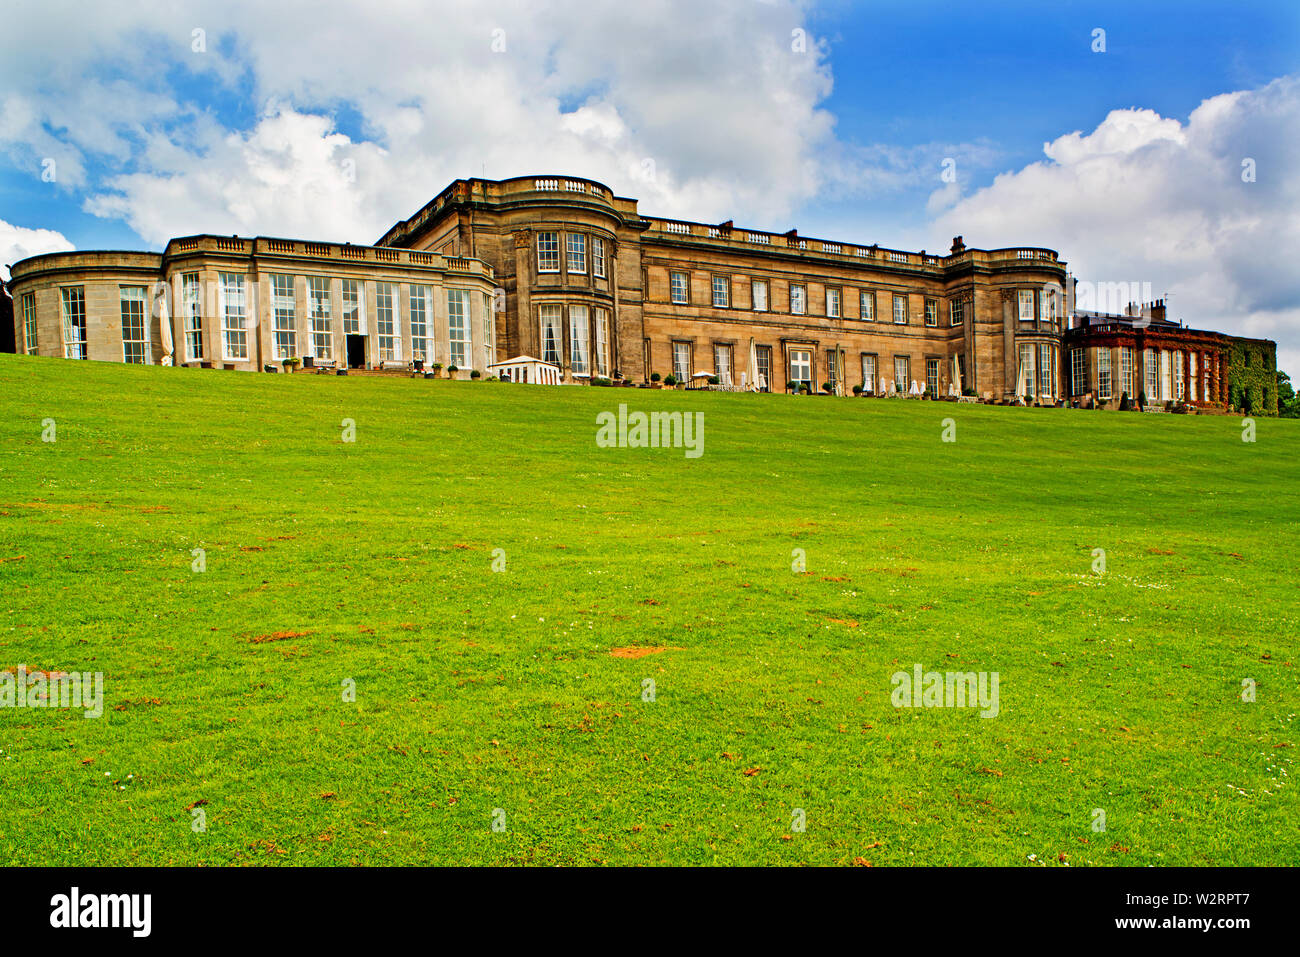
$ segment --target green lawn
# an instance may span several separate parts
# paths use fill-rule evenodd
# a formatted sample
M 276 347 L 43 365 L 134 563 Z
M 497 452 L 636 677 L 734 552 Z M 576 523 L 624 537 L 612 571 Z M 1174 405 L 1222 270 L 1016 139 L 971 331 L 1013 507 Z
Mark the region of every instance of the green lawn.
M 50 709 L 0 708 L 0 861 L 7 864 L 763 863 L 778 864 L 1059 864 L 1279 864 L 1300 862 L 1295 754 L 1300 422 L 1259 419 L 1256 443 L 1242 442 L 1241 419 L 997 408 L 918 402 L 207 372 L 0 355 L 0 667 L 104 673 L 105 716 Z M 990 719 L 969 708 L 894 709 L 890 675 L 919 663 L 929 669 L 998 672 L 1001 713 Z M 633 410 L 703 411 L 706 451 L 597 448 L 596 415 L 623 401 Z M 643 645 L 667 650 L 634 659 L 610 651 Z M 202 800 L 207 831 L 194 832 L 189 807 Z M 56 420 L 57 442 L 42 442 L 42 420 Z M 1257 701 L 1242 702 L 1242 679 L 1257 682 Z M 342 442 L 342 419 L 356 421 L 356 442 Z M 206 550 L 206 572 L 192 572 L 194 548 Z M 806 574 L 792 570 L 794 549 L 805 550 Z M 949 415 L 958 441 L 939 441 Z

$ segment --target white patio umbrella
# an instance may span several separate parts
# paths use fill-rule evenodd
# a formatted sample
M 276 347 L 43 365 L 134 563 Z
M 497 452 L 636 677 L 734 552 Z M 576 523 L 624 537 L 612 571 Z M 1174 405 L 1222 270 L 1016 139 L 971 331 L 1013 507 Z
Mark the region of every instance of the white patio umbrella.
M 160 330 L 160 339 L 163 352 L 161 363 L 166 366 L 174 365 L 174 344 L 170 313 L 166 288 L 158 298 L 158 310 Z
M 921 391 L 916 380 L 912 380 L 910 389 L 909 394 L 913 396 L 917 396 L 921 395 Z
M 750 390 L 755 392 L 759 391 L 759 377 L 755 337 L 750 338 L 749 354 L 748 377 Z

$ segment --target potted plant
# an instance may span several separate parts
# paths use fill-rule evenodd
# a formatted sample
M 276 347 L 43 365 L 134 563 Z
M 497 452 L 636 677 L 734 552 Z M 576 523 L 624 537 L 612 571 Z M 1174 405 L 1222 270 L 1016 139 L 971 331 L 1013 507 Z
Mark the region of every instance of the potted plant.
M 707 380 L 709 385 L 720 385 L 720 380 L 719 376 L 715 375 L 710 375 Z
M 293 373 L 301 365 L 302 361 L 300 357 L 296 356 L 291 356 L 282 360 L 282 365 L 287 373 Z
M 833 393 L 833 386 L 831 382 L 827 381 L 828 382 L 823 382 L 821 387 L 823 393 L 828 394 Z
M 786 384 L 787 391 L 793 394 L 799 394 L 800 390 L 799 383 L 795 380 L 789 380 Z
M 671 388 L 675 388 L 677 381 L 675 375 L 670 374 L 663 379 L 664 386 Z
M 655 372 L 650 375 L 650 380 L 651 387 L 657 389 L 661 388 L 661 374 Z
M 457 364 L 453 363 L 447 366 L 448 378 L 453 379 L 458 378 L 458 369 Z
M 854 385 L 852 388 L 853 395 L 856 397 L 860 397 L 863 392 L 863 385 Z
M 473 369 L 470 373 L 471 380 L 476 380 L 481 378 L 481 373 L 478 369 Z

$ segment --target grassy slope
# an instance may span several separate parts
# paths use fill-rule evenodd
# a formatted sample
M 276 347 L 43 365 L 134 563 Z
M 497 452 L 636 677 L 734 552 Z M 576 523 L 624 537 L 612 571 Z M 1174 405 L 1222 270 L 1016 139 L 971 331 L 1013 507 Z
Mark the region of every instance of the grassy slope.
M 5 863 L 746 863 L 1025 863 L 1028 855 L 1080 864 L 1295 863 L 1300 857 L 1295 786 L 1298 424 L 1259 419 L 1257 443 L 1243 444 L 1239 420 L 865 401 L 200 372 L 0 356 L 0 559 L 0 618 L 0 667 L 104 671 L 108 709 L 102 721 L 57 711 L 0 710 L 0 859 Z M 623 400 L 635 408 L 704 410 L 706 454 L 595 448 L 595 414 Z M 917 662 L 938 669 L 999 671 L 1002 715 L 986 721 L 973 710 L 894 710 L 888 676 Z M 611 647 L 664 644 L 675 649 L 635 660 L 611 657 Z M 207 833 L 192 833 L 187 805 L 206 799 Z M 1258 703 L 1239 701 L 1241 678 L 1258 680 Z M 311 634 L 264 644 L 249 639 L 284 629 Z M 952 415 L 959 441 L 940 443 L 941 418 Z M 1092 575 L 1092 548 L 1106 549 L 1108 573 Z M 791 549 L 806 550 L 808 575 L 791 572 Z M 58 443 L 39 441 L 44 418 L 57 419 Z M 207 573 L 190 571 L 192 548 L 207 549 Z M 339 440 L 343 417 L 357 421 L 355 445 Z M 1092 808 L 1107 811 L 1107 833 L 1091 831 Z M 341 701 L 342 679 L 357 681 L 357 703 Z M 807 832 L 790 828 L 792 808 L 806 809 Z M 507 571 L 491 572 L 492 549 L 506 550 Z M 506 833 L 490 830 L 493 808 L 506 811 Z M 642 679 L 655 679 L 656 701 L 641 701 Z

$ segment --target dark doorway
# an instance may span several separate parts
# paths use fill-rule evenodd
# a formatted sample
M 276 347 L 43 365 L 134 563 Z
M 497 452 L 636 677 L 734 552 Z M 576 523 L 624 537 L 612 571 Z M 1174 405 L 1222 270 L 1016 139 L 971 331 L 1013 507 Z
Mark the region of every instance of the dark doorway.
M 366 336 L 357 334 L 348 334 L 347 338 L 347 364 L 349 368 L 359 369 L 365 366 L 365 350 Z

